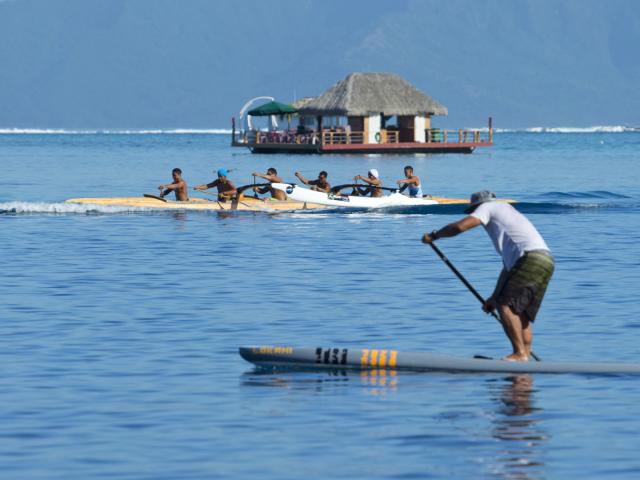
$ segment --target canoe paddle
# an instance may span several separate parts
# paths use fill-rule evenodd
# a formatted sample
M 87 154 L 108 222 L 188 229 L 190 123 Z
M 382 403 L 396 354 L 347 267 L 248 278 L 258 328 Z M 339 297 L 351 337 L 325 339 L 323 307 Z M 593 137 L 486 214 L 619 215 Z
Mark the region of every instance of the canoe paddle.
M 483 306 L 485 304 L 485 300 L 479 293 L 467 280 L 457 269 L 437 246 L 436 246 L 434 242 L 430 242 L 429 244 L 434 251 L 440 258 L 462 282 L 468 289 L 480 302 Z M 496 320 L 502 323 L 500 319 L 494 309 L 490 313 Z M 532 358 L 533 358 L 537 361 L 540 361 L 540 359 L 532 350 L 530 353 Z
M 156 195 L 150 194 L 143 194 L 143 197 L 155 199 L 163 202 L 167 202 L 168 201 L 164 198 Z

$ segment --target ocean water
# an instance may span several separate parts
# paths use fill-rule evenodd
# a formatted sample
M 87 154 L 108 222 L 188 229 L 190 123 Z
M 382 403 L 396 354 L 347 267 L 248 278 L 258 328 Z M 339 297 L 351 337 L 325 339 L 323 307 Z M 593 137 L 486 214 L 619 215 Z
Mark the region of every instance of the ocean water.
M 534 350 L 545 360 L 640 361 L 640 162 L 638 132 L 557 133 L 541 131 L 497 133 L 495 146 L 469 155 L 409 156 L 312 156 L 256 155 L 228 146 L 228 136 L 184 133 L 108 134 L 0 134 L 0 339 L 0 477 L 10 479 L 71 479 L 352 478 L 631 479 L 640 477 L 640 384 L 638 378 L 565 375 L 494 375 L 271 371 L 257 370 L 237 355 L 238 346 L 258 344 L 371 347 L 498 356 L 509 352 L 499 324 L 482 313 L 474 298 L 420 239 L 422 234 L 461 217 L 458 208 L 425 211 L 220 214 L 72 206 L 61 202 L 70 197 L 131 196 L 155 192 L 177 165 L 191 186 L 211 180 L 217 167 L 231 168 L 235 184 L 252 183 L 251 172 L 274 166 L 289 181 L 297 169 L 310 178 L 323 168 L 336 185 L 375 166 L 389 185 L 402 176 L 403 165 L 413 164 L 428 193 L 460 198 L 484 187 L 521 202 L 520 207 L 542 233 L 556 256 L 557 270 L 535 326 Z M 450 259 L 484 295 L 490 294 L 501 263 L 484 231 L 478 229 L 438 243 Z

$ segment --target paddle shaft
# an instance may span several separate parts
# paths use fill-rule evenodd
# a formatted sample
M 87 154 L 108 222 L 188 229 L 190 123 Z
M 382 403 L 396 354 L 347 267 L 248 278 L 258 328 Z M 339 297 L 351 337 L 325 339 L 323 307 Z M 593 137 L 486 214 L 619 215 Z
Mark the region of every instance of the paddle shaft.
M 443 261 L 450 269 L 462 282 L 468 289 L 480 302 L 483 306 L 485 304 L 485 300 L 479 293 L 468 281 L 457 269 L 437 246 L 432 242 L 428 243 L 434 251 Z M 500 319 L 493 309 L 490 313 L 495 319 L 502 323 Z M 537 361 L 540 361 L 540 359 L 534 352 L 530 352 L 532 357 Z
M 458 278 L 459 278 L 472 294 L 484 305 L 485 300 L 479 293 L 468 281 L 457 269 L 437 246 L 433 242 L 428 243 L 435 252 Z M 500 320 L 494 310 L 489 313 L 498 320 Z

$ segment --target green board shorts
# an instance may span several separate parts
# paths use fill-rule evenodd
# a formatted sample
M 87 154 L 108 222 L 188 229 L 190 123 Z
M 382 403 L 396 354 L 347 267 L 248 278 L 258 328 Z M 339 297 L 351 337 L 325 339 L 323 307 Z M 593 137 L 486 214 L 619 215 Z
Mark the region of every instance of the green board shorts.
M 508 306 L 518 315 L 526 313 L 530 321 L 534 322 L 555 267 L 553 258 L 550 253 L 542 250 L 526 252 L 507 274 L 507 279 L 497 299 L 497 303 Z

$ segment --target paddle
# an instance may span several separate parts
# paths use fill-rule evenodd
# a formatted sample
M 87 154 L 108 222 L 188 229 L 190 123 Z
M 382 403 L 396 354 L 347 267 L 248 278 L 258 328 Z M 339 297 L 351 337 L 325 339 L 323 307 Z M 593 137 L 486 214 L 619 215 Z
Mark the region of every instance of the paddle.
M 249 184 L 238 187 L 237 190 L 238 194 L 243 193 L 245 190 L 250 189 L 254 187 L 265 187 L 271 185 L 271 183 L 252 183 L 254 184 Z
M 339 185 L 331 188 L 331 192 L 333 193 L 337 193 L 341 190 L 345 188 L 351 188 L 367 186 L 369 185 L 357 184 L 345 184 L 343 185 Z M 400 189 L 399 188 L 381 187 L 376 186 L 375 188 L 376 188 L 389 191 L 396 192 Z
M 430 242 L 429 244 L 434 251 L 440 258 L 462 282 L 468 289 L 480 302 L 483 306 L 485 304 L 485 300 L 479 293 L 456 268 L 443 253 L 435 244 L 434 242 Z M 490 313 L 495 319 L 501 322 L 500 318 L 493 309 Z M 540 361 L 540 358 L 531 350 L 531 355 L 536 361 Z
M 155 199 L 163 202 L 167 202 L 167 200 L 165 198 L 151 194 L 143 194 L 143 197 Z

